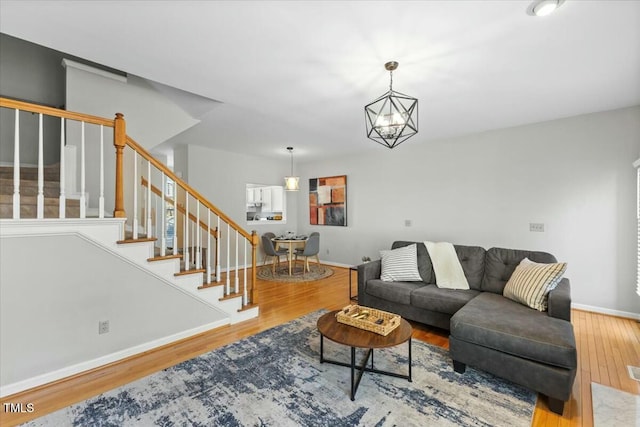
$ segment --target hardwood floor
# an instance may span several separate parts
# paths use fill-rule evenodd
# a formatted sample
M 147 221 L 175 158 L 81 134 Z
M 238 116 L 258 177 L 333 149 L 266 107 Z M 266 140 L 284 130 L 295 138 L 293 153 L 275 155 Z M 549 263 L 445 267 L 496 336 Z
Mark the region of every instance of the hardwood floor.
M 235 325 L 217 329 L 155 349 L 119 362 L 24 392 L 1 398 L 0 426 L 14 426 L 140 378 L 203 353 L 320 309 L 339 309 L 349 303 L 348 288 L 350 270 L 343 268 L 334 268 L 336 274 L 326 279 L 315 282 L 291 284 L 261 281 L 257 283 L 260 313 L 258 318 Z M 578 370 L 571 400 L 567 403 L 562 417 L 549 411 L 545 399 L 538 399 L 531 426 L 593 426 L 590 384 L 592 381 L 636 394 L 640 394 L 640 383 L 631 379 L 627 372 L 627 365 L 640 366 L 640 325 L 637 321 L 575 310 L 572 313 L 578 348 Z M 443 330 L 414 323 L 414 338 L 448 349 L 448 332 Z M 21 413 L 7 413 L 6 403 L 22 403 L 25 410 Z M 29 413 L 26 409 L 28 403 L 33 404 L 34 411 Z M 355 273 L 352 274 L 355 288 Z

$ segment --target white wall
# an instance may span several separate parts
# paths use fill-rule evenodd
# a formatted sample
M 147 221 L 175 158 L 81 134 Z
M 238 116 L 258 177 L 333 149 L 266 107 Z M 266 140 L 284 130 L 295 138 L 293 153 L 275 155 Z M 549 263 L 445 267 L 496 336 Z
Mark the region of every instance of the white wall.
M 397 239 L 448 241 L 460 244 L 543 250 L 554 254 L 558 259 L 570 263 L 566 275 L 571 279 L 573 303 L 629 313 L 640 313 L 640 298 L 635 294 L 636 250 L 636 177 L 632 162 L 640 155 L 640 106 L 430 142 L 422 141 L 419 134 L 394 150 L 383 149 L 369 156 L 346 156 L 325 161 L 304 163 L 297 168 L 301 173 L 301 196 L 308 192 L 308 178 L 347 174 L 348 227 L 310 226 L 306 199 L 301 198 L 298 207 L 298 230 L 302 232 L 321 231 L 321 258 L 338 263 L 359 264 L 363 255 L 379 258 L 378 250 L 387 248 Z M 529 222 L 545 223 L 545 233 L 529 232 Z M 428 134 L 428 121 L 425 117 L 421 124 L 421 133 Z M 407 219 L 413 223 L 409 228 L 404 225 Z
M 283 185 L 285 176 L 289 170 L 289 158 L 285 158 L 281 161 L 211 149 L 191 144 L 188 148 L 188 170 L 185 177 L 189 184 L 220 209 L 239 225 L 249 232 L 254 230 L 260 235 L 268 231 L 281 234 L 287 231 L 296 231 L 298 218 L 297 209 L 299 204 L 306 206 L 307 194 L 303 192 L 285 192 L 287 215 L 286 223 L 274 224 L 254 224 L 248 225 L 246 221 L 246 184 Z M 225 264 L 224 253 L 221 259 Z M 262 260 L 261 254 L 258 261 Z
M 68 110 L 75 111 L 107 118 L 114 118 L 117 112 L 123 113 L 127 124 L 127 134 L 148 150 L 200 122 L 193 118 L 143 79 L 129 74 L 124 81 L 109 77 L 110 73 L 101 71 L 72 61 L 66 61 L 66 104 Z
M 48 377 L 62 371 L 64 376 L 75 373 L 73 366 L 80 366 L 82 370 L 92 368 L 90 361 L 102 358 L 102 365 L 113 360 L 103 360 L 110 355 L 120 352 L 224 320 L 223 313 L 163 282 L 89 241 L 74 234 L 0 238 L 2 265 L 0 272 L 0 386 L 13 389 L 16 383 L 27 382 L 29 386 L 38 385 L 37 376 Z M 103 320 L 110 320 L 110 333 L 98 335 L 98 323 Z

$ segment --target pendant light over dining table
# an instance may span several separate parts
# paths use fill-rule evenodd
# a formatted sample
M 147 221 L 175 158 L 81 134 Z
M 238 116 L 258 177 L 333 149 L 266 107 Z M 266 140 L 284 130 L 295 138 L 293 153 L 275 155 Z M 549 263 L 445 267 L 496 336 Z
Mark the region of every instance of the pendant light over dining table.
M 287 147 L 288 152 L 289 151 L 291 159 L 291 172 L 290 176 L 285 176 L 285 191 L 299 191 L 299 176 L 293 176 L 293 147 Z
M 365 113 L 367 137 L 391 149 L 400 144 L 418 132 L 418 101 L 417 99 L 393 90 L 392 86 L 393 82 L 393 72 L 399 66 L 398 62 L 390 61 L 385 64 L 385 69 L 390 72 L 390 82 L 389 91 L 365 106 Z

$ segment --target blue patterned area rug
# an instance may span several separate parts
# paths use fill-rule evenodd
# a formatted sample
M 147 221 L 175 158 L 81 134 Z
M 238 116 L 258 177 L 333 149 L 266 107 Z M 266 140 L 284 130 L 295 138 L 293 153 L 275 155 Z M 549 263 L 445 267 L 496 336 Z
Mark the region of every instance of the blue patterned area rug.
M 413 381 L 365 372 L 353 403 L 349 398 L 350 368 L 319 362 L 319 336 L 315 323 L 323 312 L 316 312 L 213 351 L 28 423 L 31 426 L 346 426 L 530 426 L 536 396 L 533 392 L 486 373 L 469 368 L 463 376 L 454 372 L 447 351 L 413 339 Z M 375 351 L 375 368 L 406 373 L 407 359 L 407 344 L 393 348 Z M 349 361 L 349 349 L 325 339 L 325 358 Z

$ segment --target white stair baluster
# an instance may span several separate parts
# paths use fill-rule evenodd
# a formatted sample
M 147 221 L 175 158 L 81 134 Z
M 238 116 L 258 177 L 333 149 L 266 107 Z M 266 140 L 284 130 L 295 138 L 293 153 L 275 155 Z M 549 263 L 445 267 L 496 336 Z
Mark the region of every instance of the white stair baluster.
M 37 218 L 40 219 L 44 218 L 44 175 L 43 152 L 43 116 L 40 112 L 38 123 L 39 128 L 38 131 L 38 178 L 37 209 Z
M 100 124 L 100 177 L 99 200 L 99 218 L 102 219 L 104 218 L 104 126 Z
M 209 284 L 211 283 L 211 258 L 212 254 L 211 245 L 211 231 L 210 222 L 211 212 L 209 208 L 207 208 L 207 255 L 206 278 L 206 283 Z
M 221 217 L 217 216 L 217 225 L 216 232 L 217 230 L 216 243 L 216 258 L 217 262 L 216 267 L 216 282 L 220 282 L 221 280 L 221 275 L 220 254 L 219 256 L 220 250 L 220 242 L 221 234 L 220 236 L 221 231 L 220 224 L 220 218 Z
M 60 185 L 59 208 L 59 218 L 64 219 L 66 214 L 65 210 L 66 206 L 66 194 L 65 185 L 66 187 L 65 179 L 66 181 L 65 174 L 65 119 L 61 117 L 60 144 Z
M 86 176 L 85 145 L 85 123 L 83 120 L 81 127 L 81 175 L 80 214 L 80 218 L 86 218 L 86 198 L 85 194 L 86 188 Z
M 196 261 L 196 269 L 202 269 L 201 247 L 201 243 L 200 220 L 200 200 L 196 198 L 196 224 L 195 228 L 196 236 L 196 240 L 195 244 L 197 253 L 195 263 Z
M 239 293 L 239 260 L 238 256 L 239 250 L 239 231 L 235 229 L 235 266 L 236 264 L 234 279 L 234 293 Z
M 13 219 L 20 219 L 20 131 L 19 110 L 15 108 L 14 151 L 14 158 L 13 183 L 14 187 L 13 196 Z
M 244 250 L 243 259 L 244 263 L 243 280 L 243 306 L 248 304 L 247 281 L 247 270 L 248 266 L 247 261 L 247 240 L 245 237 L 244 242 Z
M 166 182 L 166 176 L 164 172 L 162 172 L 161 183 L 162 188 L 161 193 L 161 201 L 160 205 L 161 213 L 161 223 L 160 234 L 161 238 L 160 245 L 160 255 L 165 257 L 166 253 L 166 247 L 167 243 L 166 238 L 166 202 L 165 196 Z
M 146 195 L 147 201 L 146 205 L 147 215 L 146 228 L 147 238 L 153 237 L 152 224 L 151 201 L 152 190 L 151 175 L 151 162 L 147 159 L 147 197 Z
M 225 295 L 229 295 L 230 293 L 230 276 L 231 272 L 230 263 L 230 225 L 231 224 L 227 223 L 227 246 L 226 255 L 227 253 L 226 272 Z
M 173 198 L 173 230 L 172 245 L 172 249 L 173 255 L 178 255 L 178 250 L 177 229 L 178 209 L 177 194 L 178 190 L 174 180 L 172 180 Z
M 138 171 L 137 173 L 138 165 L 138 154 L 134 149 L 133 177 L 133 239 L 137 239 L 138 237 L 139 218 L 138 217 Z
M 185 203 L 184 226 L 184 239 L 183 252 L 185 267 L 185 271 L 190 270 L 189 266 L 190 262 L 189 249 L 189 193 L 185 190 Z

